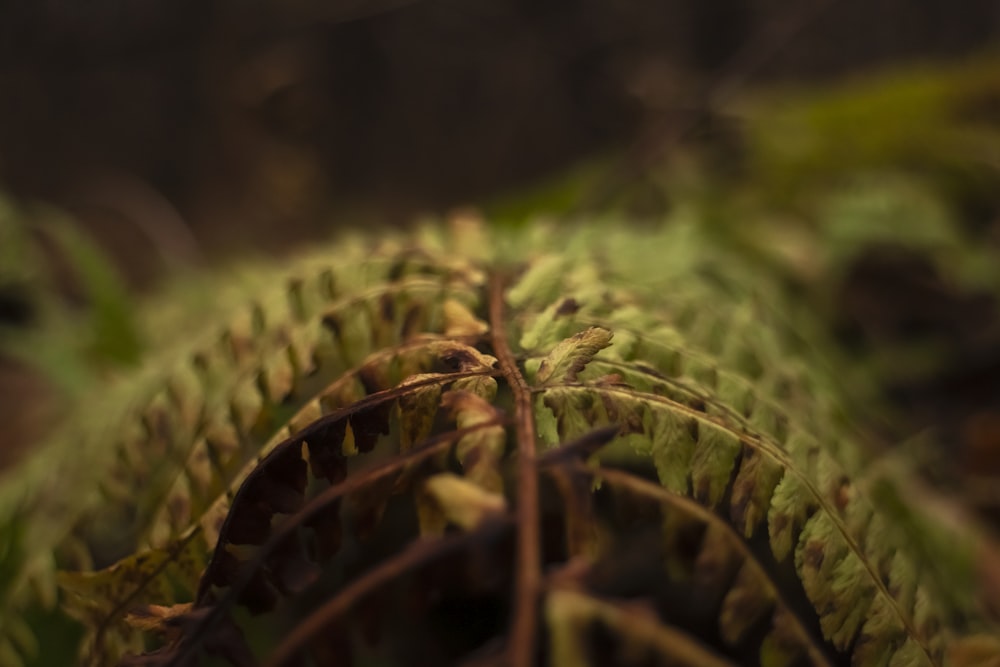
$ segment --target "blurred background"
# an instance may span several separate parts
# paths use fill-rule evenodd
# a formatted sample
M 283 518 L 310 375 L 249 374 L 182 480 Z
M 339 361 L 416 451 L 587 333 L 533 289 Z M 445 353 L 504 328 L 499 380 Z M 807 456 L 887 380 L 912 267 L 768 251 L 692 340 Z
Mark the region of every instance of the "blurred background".
M 57 203 L 90 231 L 133 281 L 146 281 L 162 267 L 164 255 L 214 255 L 248 245 L 269 247 L 327 234 L 335 213 L 361 213 L 390 223 L 410 221 L 416 214 L 489 201 L 591 159 L 616 155 L 641 162 L 658 156 L 656 143 L 682 125 L 689 139 L 729 141 L 733 96 L 755 87 L 792 82 L 815 86 L 907 63 L 953 62 L 988 48 L 1000 32 L 1000 9 L 993 1 L 809 0 L 660 0 L 293 0 L 130 1 L 2 0 L 0 4 L 0 184 L 10 197 Z M 724 145 L 723 166 L 731 170 L 740 159 L 736 146 Z
M 1000 517 L 1000 316 L 997 305 L 1000 256 L 1000 6 L 993 0 L 656 0 L 90 0 L 0 0 L 0 332 L 24 332 L 41 340 L 52 301 L 98 314 L 90 325 L 104 332 L 89 358 L 118 363 L 133 359 L 128 300 L 174 273 L 248 253 L 275 255 L 349 225 L 406 225 L 419 216 L 471 205 L 512 223 L 535 212 L 559 216 L 613 210 L 638 218 L 658 218 L 680 205 L 696 207 L 705 219 L 778 266 L 812 302 L 843 346 L 873 368 L 898 414 L 888 439 L 935 429 L 942 444 L 921 453 L 924 471 L 983 516 Z M 48 377 L 10 345 L 0 357 L 0 420 L 6 427 L 0 462 L 16 461 L 60 407 Z M 65 359 L 53 353 L 48 368 L 65 368 Z

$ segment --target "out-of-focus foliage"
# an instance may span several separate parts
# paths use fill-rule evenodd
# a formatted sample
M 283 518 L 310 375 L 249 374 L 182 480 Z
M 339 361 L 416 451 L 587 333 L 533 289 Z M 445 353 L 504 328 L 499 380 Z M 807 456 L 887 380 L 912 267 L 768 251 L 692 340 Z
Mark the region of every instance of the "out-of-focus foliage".
M 1000 57 L 982 56 L 958 64 L 916 67 L 876 75 L 858 76 L 834 87 L 812 91 L 782 91 L 754 97 L 731 110 L 744 122 L 742 136 L 746 144 L 746 168 L 757 194 L 781 202 L 801 202 L 818 189 L 828 189 L 844 177 L 859 172 L 902 170 L 926 177 L 925 184 L 949 197 L 994 197 L 1000 176 L 1000 121 L 997 103 L 1000 98 Z
M 861 368 L 888 385 L 921 381 L 946 371 L 965 347 L 986 366 L 1000 348 L 1000 148 L 1000 60 L 990 53 L 952 64 L 904 68 L 851 78 L 839 84 L 812 90 L 791 87 L 752 91 L 718 112 L 723 134 L 708 148 L 677 145 L 662 168 L 661 186 L 667 201 L 694 206 L 719 233 L 720 242 L 734 244 L 771 266 L 809 294 L 809 305 L 822 311 L 830 327 L 846 326 L 861 336 Z
M 53 379 L 67 387 L 86 382 L 85 376 L 103 366 L 135 364 L 141 353 L 133 301 L 111 260 L 83 231 L 62 213 L 43 207 L 26 210 L 0 198 L 0 294 L 14 311 L 0 323 L 0 350 L 44 369 Z

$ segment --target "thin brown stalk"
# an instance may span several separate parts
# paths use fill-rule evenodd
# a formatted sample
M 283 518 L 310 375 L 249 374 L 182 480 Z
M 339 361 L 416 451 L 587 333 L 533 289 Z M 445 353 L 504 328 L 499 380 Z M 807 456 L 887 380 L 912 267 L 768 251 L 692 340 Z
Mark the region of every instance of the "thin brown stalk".
M 437 538 L 420 540 L 412 544 L 399 554 L 390 558 L 355 580 L 297 624 L 294 630 L 287 635 L 267 659 L 264 667 L 280 667 L 289 661 L 325 628 L 342 617 L 366 597 L 380 588 L 421 567 L 448 554 L 468 547 L 473 543 L 487 539 L 507 523 L 501 520 L 482 525 L 474 531 Z
M 518 457 L 517 466 L 518 494 L 516 506 L 517 535 L 516 570 L 516 586 L 510 637 L 507 651 L 510 665 L 514 667 L 528 667 L 533 664 L 535 652 L 538 598 L 541 582 L 540 546 L 539 487 L 536 460 L 536 431 L 532 405 L 531 390 L 517 365 L 516 359 L 508 343 L 505 322 L 504 279 L 494 273 L 490 283 L 489 313 L 493 351 L 498 360 L 501 372 L 511 389 L 514 400 L 514 417 Z

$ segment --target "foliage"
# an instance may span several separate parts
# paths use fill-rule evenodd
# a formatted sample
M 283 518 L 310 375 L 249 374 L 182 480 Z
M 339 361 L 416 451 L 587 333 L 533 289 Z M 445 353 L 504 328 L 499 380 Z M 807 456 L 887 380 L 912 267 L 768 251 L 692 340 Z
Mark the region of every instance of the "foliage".
M 134 365 L 142 352 L 131 299 L 114 266 L 98 245 L 63 214 L 43 206 L 24 207 L 0 197 L 0 303 L 9 302 L 5 309 L 17 316 L 0 319 L 0 350 L 42 369 L 64 389 L 71 391 L 88 385 L 97 367 Z M 27 338 L 14 335 L 13 327 L 26 327 L 33 335 Z
M 996 53 L 987 52 L 951 63 L 919 64 L 853 75 L 834 85 L 757 87 L 717 110 L 723 131 L 710 151 L 682 147 L 663 183 L 669 199 L 685 203 L 696 201 L 700 217 L 717 230 L 719 242 L 733 245 L 741 255 L 753 256 L 802 292 L 798 302 L 819 311 L 826 327 L 844 333 L 862 387 L 876 383 L 896 394 L 898 389 L 930 391 L 944 377 L 956 377 L 991 365 L 1000 336 L 996 304 L 1000 283 L 996 227 L 1000 205 L 1000 164 L 996 160 L 1000 123 L 996 110 L 1000 64 Z M 931 422 L 948 421 L 938 413 L 924 421 L 914 414 L 903 415 L 904 429 L 911 433 Z M 966 395 L 962 412 L 972 412 L 975 398 Z
M 858 77 L 824 90 L 777 90 L 749 95 L 731 111 L 743 117 L 748 171 L 753 175 L 756 193 L 782 201 L 803 204 L 803 199 L 853 173 L 903 170 L 923 177 L 928 188 L 956 197 L 994 197 L 1000 169 L 996 156 L 1000 135 L 995 106 L 1000 59 L 991 52 L 958 63 L 917 66 Z
M 79 659 L 87 665 L 286 664 L 397 664 L 976 665 L 991 658 L 985 623 L 964 583 L 970 576 L 962 558 L 939 562 L 907 507 L 873 503 L 866 456 L 843 402 L 848 393 L 816 328 L 761 265 L 727 249 L 701 227 L 679 217 L 658 228 L 615 227 L 608 222 L 489 231 L 465 217 L 405 234 L 344 238 L 278 268 L 255 265 L 240 288 L 212 286 L 213 307 L 171 314 L 156 306 L 144 319 L 162 341 L 137 371 L 110 378 L 0 493 L 5 548 L 0 567 L 7 593 L 0 620 L 5 661 L 34 652 L 23 611 L 54 604 L 53 569 L 58 562 L 59 605 L 85 627 Z M 950 535 L 959 552 L 968 536 Z

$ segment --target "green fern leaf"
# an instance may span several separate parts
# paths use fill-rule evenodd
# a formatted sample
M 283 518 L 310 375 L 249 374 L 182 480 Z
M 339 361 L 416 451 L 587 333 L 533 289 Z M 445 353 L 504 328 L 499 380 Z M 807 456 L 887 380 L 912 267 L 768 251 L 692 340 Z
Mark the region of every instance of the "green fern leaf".
M 224 311 L 203 333 L 166 344 L 133 376 L 108 383 L 48 447 L 45 455 L 75 454 L 56 466 L 72 497 L 54 494 L 49 459 L 0 497 L 4 526 L 28 525 L 11 568 L 28 573 L 24 553 L 45 554 L 34 572 L 50 579 L 53 554 L 61 559 L 62 608 L 87 628 L 80 655 L 84 664 L 187 665 L 210 653 L 226 663 L 365 660 L 402 664 L 497 660 L 506 664 L 945 665 L 950 652 L 973 645 L 960 637 L 982 619 L 946 592 L 948 581 L 861 479 L 867 455 L 838 402 L 845 394 L 815 339 L 776 283 L 681 220 L 644 234 L 597 225 L 490 233 L 464 218 L 446 234 L 432 228 L 375 242 L 353 237 L 281 269 L 256 271 L 248 306 Z M 8 601 L 1 618 L 17 619 L 31 597 L 25 587 Z M 0 649 L 13 655 L 12 632 L 5 631 Z

